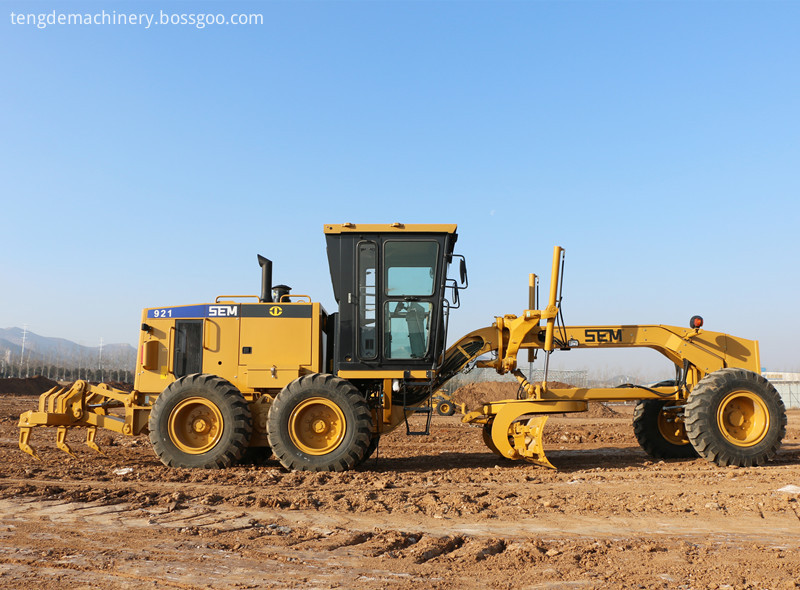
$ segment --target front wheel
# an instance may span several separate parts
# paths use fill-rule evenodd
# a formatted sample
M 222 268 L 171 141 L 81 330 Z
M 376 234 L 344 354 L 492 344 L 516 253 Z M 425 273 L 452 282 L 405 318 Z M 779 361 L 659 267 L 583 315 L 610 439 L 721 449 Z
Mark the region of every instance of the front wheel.
M 687 436 L 700 456 L 718 465 L 750 466 L 763 464 L 775 455 L 785 435 L 787 421 L 785 407 L 780 396 L 771 383 L 759 374 L 742 369 L 726 368 L 710 374 L 703 378 L 692 391 L 685 409 L 685 421 Z
M 350 382 L 329 374 L 314 374 L 301 377 L 287 385 L 278 395 L 269 410 L 268 423 L 268 436 L 273 452 L 285 468 L 292 470 L 315 471 L 342 471 L 353 468 L 363 459 L 371 442 L 372 432 L 372 417 L 364 398 Z

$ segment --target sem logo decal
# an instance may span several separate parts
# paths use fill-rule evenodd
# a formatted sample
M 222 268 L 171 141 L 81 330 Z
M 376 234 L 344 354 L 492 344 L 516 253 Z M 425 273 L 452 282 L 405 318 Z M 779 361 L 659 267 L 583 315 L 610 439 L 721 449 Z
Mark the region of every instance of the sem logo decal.
M 603 343 L 622 342 L 622 330 L 620 329 L 615 330 L 611 329 L 585 329 L 585 343 Z
M 279 316 L 283 313 L 283 309 L 279 306 L 271 306 L 269 310 L 269 314 L 274 317 L 278 317 Z
M 211 305 L 208 309 L 208 317 L 237 317 L 237 306 L 217 305 Z

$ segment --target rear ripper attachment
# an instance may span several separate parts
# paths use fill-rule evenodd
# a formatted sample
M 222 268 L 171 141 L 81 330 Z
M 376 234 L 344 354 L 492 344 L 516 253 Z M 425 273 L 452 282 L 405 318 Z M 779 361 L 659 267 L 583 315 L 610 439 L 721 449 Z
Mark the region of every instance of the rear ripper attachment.
M 76 381 L 68 388 L 54 388 L 40 396 L 38 410 L 30 410 L 20 415 L 19 426 L 20 430 L 19 447 L 25 452 L 38 459 L 38 455 L 29 443 L 32 429 L 38 427 L 57 427 L 57 447 L 71 456 L 75 456 L 66 441 L 67 431 L 73 428 L 87 428 L 86 443 L 91 449 L 103 453 L 95 441 L 98 426 L 126 435 L 136 435 L 146 432 L 150 406 L 144 403 L 144 396 L 138 392 L 127 392 L 115 389 L 105 384 L 92 385 L 84 381 Z

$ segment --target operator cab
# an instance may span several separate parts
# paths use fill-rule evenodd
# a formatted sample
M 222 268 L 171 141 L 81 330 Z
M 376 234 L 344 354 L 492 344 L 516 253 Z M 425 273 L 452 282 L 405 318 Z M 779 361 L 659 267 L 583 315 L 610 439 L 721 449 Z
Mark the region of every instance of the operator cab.
M 383 369 L 408 371 L 417 370 L 435 371 L 443 353 L 446 340 L 447 312 L 453 306 L 445 297 L 446 288 L 452 288 L 456 292 L 461 287 L 447 277 L 447 267 L 453 256 L 453 248 L 457 239 L 456 225 L 378 225 L 345 224 L 325 226 L 327 249 L 334 292 L 339 312 L 333 315 L 333 372 Z

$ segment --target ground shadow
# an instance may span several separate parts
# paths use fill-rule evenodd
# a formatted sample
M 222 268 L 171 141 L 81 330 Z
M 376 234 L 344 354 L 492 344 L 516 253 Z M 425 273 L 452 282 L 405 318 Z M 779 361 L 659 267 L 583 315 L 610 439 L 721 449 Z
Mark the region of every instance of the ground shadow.
M 497 468 L 506 469 L 548 469 L 525 461 L 514 461 L 502 458 L 487 450 L 487 452 L 471 453 L 448 452 L 435 454 L 422 454 L 409 457 L 384 457 L 379 455 L 365 462 L 359 469 L 360 471 L 375 472 L 422 472 L 440 470 L 462 470 Z M 605 447 L 588 450 L 568 450 L 548 451 L 547 455 L 549 459 L 558 470 L 566 472 L 581 471 L 598 467 L 612 467 L 616 468 L 635 467 L 643 468 L 652 463 L 653 459 L 637 448 L 625 448 Z M 683 460 L 674 460 L 677 464 Z
M 506 469 L 533 470 L 548 469 L 525 461 L 514 461 L 505 459 L 488 451 L 475 453 L 462 453 L 450 452 L 435 454 L 422 454 L 409 457 L 384 457 L 379 455 L 370 459 L 360 466 L 357 470 L 367 472 L 422 472 L 440 470 L 463 470 L 497 468 Z M 609 468 L 618 469 L 633 468 L 646 469 L 657 463 L 678 466 L 704 460 L 699 458 L 695 459 L 654 459 L 637 447 L 603 447 L 593 449 L 547 450 L 547 457 L 558 471 L 566 473 L 579 472 L 599 468 Z M 800 445 L 792 445 L 788 448 L 784 447 L 774 459 L 762 467 L 800 464 Z

